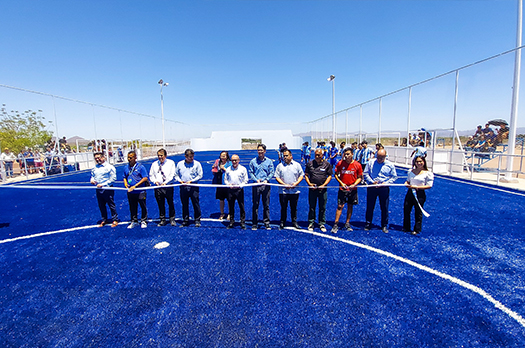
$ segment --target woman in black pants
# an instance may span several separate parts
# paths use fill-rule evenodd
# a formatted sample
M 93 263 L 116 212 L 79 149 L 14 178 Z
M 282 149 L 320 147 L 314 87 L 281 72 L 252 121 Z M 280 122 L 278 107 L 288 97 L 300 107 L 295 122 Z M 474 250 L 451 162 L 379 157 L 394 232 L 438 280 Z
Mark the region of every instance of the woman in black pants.
M 416 235 L 420 233 L 422 228 L 422 221 L 423 215 L 422 208 L 426 200 L 426 195 L 425 191 L 433 186 L 434 177 L 432 172 L 428 171 L 425 157 L 420 156 L 414 158 L 412 168 L 412 170 L 408 172 L 407 180 L 405 184 L 408 188 L 408 189 L 404 202 L 404 209 L 403 230 L 412 234 Z M 413 206 L 415 211 L 415 223 L 413 231 L 411 228 L 411 213 Z

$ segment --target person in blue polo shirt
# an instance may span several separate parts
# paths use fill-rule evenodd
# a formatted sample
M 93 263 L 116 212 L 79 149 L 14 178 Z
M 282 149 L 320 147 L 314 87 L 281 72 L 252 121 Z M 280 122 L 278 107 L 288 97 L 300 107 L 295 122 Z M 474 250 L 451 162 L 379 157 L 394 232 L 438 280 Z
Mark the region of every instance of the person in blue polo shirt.
M 262 185 L 252 186 L 252 230 L 256 230 L 258 227 L 258 210 L 261 197 L 263 202 L 263 221 L 266 229 L 270 231 L 270 196 L 271 186 L 264 184 L 269 182 L 274 175 L 274 167 L 273 162 L 269 158 L 265 157 L 266 151 L 266 145 L 262 144 L 257 145 L 258 156 L 250 161 L 248 172 L 251 180 L 252 180 L 256 183 L 260 183 Z
M 130 151 L 127 156 L 128 160 L 128 165 L 124 167 L 124 185 L 128 190 L 127 194 L 130 210 L 131 222 L 128 226 L 128 230 L 138 225 L 138 204 L 141 208 L 141 221 L 140 225 L 142 229 L 147 227 L 147 219 L 146 194 L 146 190 L 141 190 L 140 187 L 145 187 L 149 183 L 148 178 L 148 173 L 146 169 L 142 164 L 137 162 L 137 157 L 135 151 Z
M 175 180 L 184 185 L 179 186 L 180 192 L 180 197 L 182 206 L 183 218 L 182 226 L 187 227 L 189 224 L 189 199 L 192 203 L 194 212 L 195 227 L 201 227 L 201 213 L 199 191 L 199 186 L 190 186 L 187 184 L 197 184 L 199 180 L 203 177 L 202 165 L 198 161 L 194 160 L 194 150 L 190 149 L 185 149 L 185 159 L 178 162 L 176 166 L 175 175 Z

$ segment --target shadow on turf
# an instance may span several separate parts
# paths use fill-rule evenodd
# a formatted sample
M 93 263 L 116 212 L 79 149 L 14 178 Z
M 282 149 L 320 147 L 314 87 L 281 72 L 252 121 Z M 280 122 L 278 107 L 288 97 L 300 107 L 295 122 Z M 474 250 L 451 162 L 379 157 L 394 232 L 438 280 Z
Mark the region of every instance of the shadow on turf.
M 11 226 L 10 225 L 10 223 L 0 223 L 0 228 L 3 228 Z

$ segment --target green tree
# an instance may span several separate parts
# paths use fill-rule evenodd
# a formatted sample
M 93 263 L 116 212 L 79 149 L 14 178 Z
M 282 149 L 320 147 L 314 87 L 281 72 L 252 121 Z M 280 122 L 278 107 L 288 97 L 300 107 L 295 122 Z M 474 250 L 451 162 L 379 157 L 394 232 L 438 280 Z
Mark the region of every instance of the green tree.
M 35 111 L 29 110 L 23 112 L 13 111 L 8 112 L 6 108 L 6 104 L 2 104 L 0 111 L 0 116 L 1 120 L 0 127 L 0 143 L 3 148 L 8 147 L 12 152 L 16 153 L 28 147 L 32 148 L 44 146 L 47 142 L 51 140 L 52 133 L 46 130 L 45 119 Z

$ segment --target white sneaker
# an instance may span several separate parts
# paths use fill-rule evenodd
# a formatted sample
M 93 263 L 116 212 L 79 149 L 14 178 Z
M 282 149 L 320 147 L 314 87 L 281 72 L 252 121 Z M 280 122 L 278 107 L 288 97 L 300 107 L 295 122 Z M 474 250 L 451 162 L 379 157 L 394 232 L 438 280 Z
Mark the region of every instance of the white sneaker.
M 323 225 L 322 225 L 319 227 L 322 232 L 325 233 L 327 232 L 327 230 L 325 226 Z
M 147 228 L 147 224 L 144 220 L 144 222 L 141 222 L 141 228 Z
M 131 222 L 128 226 L 127 228 L 130 229 L 132 229 L 139 224 L 135 223 L 137 222 Z
M 314 224 L 310 224 L 308 227 L 308 231 L 313 231 L 314 229 Z

